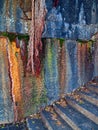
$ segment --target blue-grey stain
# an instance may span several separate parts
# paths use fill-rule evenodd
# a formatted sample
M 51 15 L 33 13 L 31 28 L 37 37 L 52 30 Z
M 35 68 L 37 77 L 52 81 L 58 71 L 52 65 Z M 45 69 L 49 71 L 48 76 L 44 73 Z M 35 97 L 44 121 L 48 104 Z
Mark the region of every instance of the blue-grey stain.
M 28 20 L 24 20 L 23 10 L 20 9 L 20 5 L 18 1 L 8 0 L 1 0 L 0 3 L 0 31 L 3 32 L 7 32 L 5 31 L 10 32 L 23 33 L 25 33 L 23 34 L 28 33 L 28 28 L 26 24 L 24 23 L 28 22 Z
M 47 41 L 46 50 L 45 65 L 44 67 L 45 71 L 45 78 L 44 76 L 45 80 L 45 86 L 47 90 L 47 94 L 49 101 L 50 102 L 58 98 L 59 92 L 59 87 L 58 76 L 58 72 L 57 57 L 58 53 L 57 52 L 57 47 L 56 43 L 53 42 L 56 40 L 52 40 L 48 39 Z
M 69 60 L 68 62 L 70 62 L 69 66 L 70 64 L 70 67 L 71 71 L 70 69 L 71 73 L 72 74 L 69 74 L 71 77 L 69 81 L 69 86 L 71 87 L 68 87 L 68 91 L 72 91 L 74 89 L 78 87 L 78 71 L 77 67 L 78 69 L 77 64 L 77 42 L 73 41 L 66 41 L 65 44 L 68 54 L 67 52 L 67 56 Z
M 21 9 L 18 7 L 17 6 L 16 15 L 17 19 L 15 23 L 15 29 L 17 33 L 20 33 L 22 30 L 22 23 L 20 19 L 21 19 L 22 15 L 21 16 L 22 12 Z
M 87 40 L 91 38 L 91 37 L 94 33 L 98 32 L 98 1 L 96 0 L 69 0 L 63 1 L 65 0 L 60 0 L 58 6 L 55 8 L 54 8 L 52 3 L 49 3 L 47 0 L 46 2 L 48 13 L 47 11 L 47 16 L 50 15 L 52 15 L 52 10 L 54 10 L 58 12 L 58 14 L 61 13 L 62 19 L 62 21 L 58 21 L 61 29 L 58 30 L 58 27 L 56 23 L 56 20 L 53 21 L 51 17 L 49 20 L 46 16 L 46 23 L 43 35 L 43 37 L 53 37 L 51 38 L 57 37 L 61 38 L 62 37 L 68 39 L 75 39 L 73 40 L 79 39 L 83 39 Z M 49 25 L 50 22 L 54 23 L 56 26 L 54 28 Z M 50 28 L 51 32 L 47 30 L 49 29 L 46 28 Z M 77 34 L 78 31 L 78 36 Z
M 3 12 L 3 8 L 5 0 L 1 0 L 0 3 L 0 16 Z

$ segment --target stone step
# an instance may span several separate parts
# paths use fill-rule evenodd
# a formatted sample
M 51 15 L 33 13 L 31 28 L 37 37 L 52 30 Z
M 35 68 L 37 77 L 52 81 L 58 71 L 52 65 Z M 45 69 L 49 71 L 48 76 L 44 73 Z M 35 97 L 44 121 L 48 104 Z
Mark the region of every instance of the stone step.
M 87 84 L 87 87 L 89 90 L 98 94 L 98 86 L 93 84 L 89 84 L 88 86 Z
M 60 105 L 56 104 L 55 106 L 54 104 L 54 107 L 57 113 L 71 126 L 73 130 L 88 130 L 92 129 L 97 130 L 98 129 L 98 125 L 97 125 L 82 114 L 75 109 L 69 105 L 66 106 L 68 107 L 63 107 Z
M 91 92 L 85 93 L 87 92 L 79 92 L 81 91 L 77 92 L 77 94 L 81 96 L 82 98 L 91 103 L 97 106 L 98 106 L 98 96 L 95 94 Z
M 27 130 L 26 124 L 25 123 L 21 123 L 19 124 L 7 125 L 3 127 L 4 126 L 0 127 L 0 130 Z
M 73 130 L 80 130 L 80 128 L 69 118 L 66 114 L 61 111 L 62 110 L 58 108 L 57 105 L 54 105 L 54 108 L 57 114 L 66 122 L 67 122 L 68 126 L 69 124 L 70 126 Z
M 47 119 L 43 112 L 41 112 L 41 117 L 43 122 L 45 126 L 48 130 L 53 130 L 52 126 L 51 126 L 49 121 Z
M 28 130 L 47 130 L 47 128 L 45 128 L 41 118 L 37 118 L 33 117 L 35 118 L 30 118 L 26 119 L 27 126 Z
M 58 108 L 58 106 L 54 104 L 53 106 L 57 114 L 66 122 L 67 122 L 68 126 L 69 124 L 70 126 L 73 130 L 80 130 L 80 129 L 68 116 L 63 112 L 62 111 L 62 110 Z
M 79 93 L 77 92 L 82 93 L 89 96 L 98 100 L 98 94 L 93 91 L 92 91 L 85 87 L 81 88 L 78 92 L 77 90 L 76 93 Z
M 93 82 L 89 82 L 91 83 L 86 86 L 90 86 L 98 88 L 98 84 Z
M 51 126 L 52 130 L 72 130 L 72 129 L 60 116 L 56 113 L 55 112 L 53 108 L 52 109 L 52 106 L 50 110 L 43 110 L 42 112 L 45 118 L 46 121 L 47 119 L 49 127 Z
M 74 98 L 70 97 L 67 96 L 66 99 L 68 104 L 70 105 L 81 113 L 83 114 L 88 118 L 98 125 L 98 107 L 96 107 L 96 106 L 92 104 L 87 101 L 83 100 L 79 101 L 76 101 Z

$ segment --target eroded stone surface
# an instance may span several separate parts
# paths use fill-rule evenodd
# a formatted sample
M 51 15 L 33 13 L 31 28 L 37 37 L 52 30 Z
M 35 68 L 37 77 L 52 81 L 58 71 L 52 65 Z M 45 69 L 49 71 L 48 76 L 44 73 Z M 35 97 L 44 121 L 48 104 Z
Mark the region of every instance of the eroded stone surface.
M 48 12 L 46 18 L 45 31 L 44 29 L 43 37 L 62 37 L 66 39 L 81 39 L 85 40 L 90 39 L 93 34 L 97 32 L 98 32 L 98 1 L 96 0 L 69 0 L 63 1 L 65 0 L 59 0 L 58 5 L 55 7 L 53 7 L 53 1 L 49 2 L 51 1 L 46 0 L 46 5 Z
M 8 61 L 7 52 L 7 48 L 8 42 L 6 38 L 2 37 L 0 37 L 0 124 L 6 123 L 10 123 L 14 121 L 14 116 L 13 107 L 11 95 L 10 90 L 11 90 L 11 86 L 9 74 L 8 68 L 9 69 L 8 63 L 9 65 Z
M 58 0 L 59 2 L 54 7 L 54 0 L 46 0 L 46 4 L 47 14 L 45 20 L 45 24 L 43 33 L 42 37 L 47 37 L 52 38 L 56 37 L 61 38 L 61 37 L 67 39 L 80 39 L 87 40 L 91 38 L 97 31 L 98 33 L 98 0 Z M 22 33 L 28 33 L 30 28 L 31 16 L 31 0 L 26 0 L 25 2 L 21 0 L 18 2 L 17 0 L 11 1 L 13 0 L 1 0 L 0 5 L 0 31 L 4 31 Z

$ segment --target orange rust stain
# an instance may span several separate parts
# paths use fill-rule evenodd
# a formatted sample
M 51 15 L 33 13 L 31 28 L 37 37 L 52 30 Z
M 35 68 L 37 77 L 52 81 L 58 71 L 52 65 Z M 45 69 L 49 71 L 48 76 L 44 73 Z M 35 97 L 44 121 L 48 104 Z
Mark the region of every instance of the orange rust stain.
M 20 120 L 23 118 L 23 107 L 22 92 L 22 84 L 20 72 L 21 72 L 19 63 L 20 61 L 19 62 L 20 58 L 18 57 L 22 57 L 20 55 L 20 48 L 18 48 L 16 47 L 16 43 L 14 42 L 10 43 L 8 45 L 8 54 L 10 66 L 10 74 L 12 85 L 12 94 L 14 105 L 15 117 L 15 121 Z

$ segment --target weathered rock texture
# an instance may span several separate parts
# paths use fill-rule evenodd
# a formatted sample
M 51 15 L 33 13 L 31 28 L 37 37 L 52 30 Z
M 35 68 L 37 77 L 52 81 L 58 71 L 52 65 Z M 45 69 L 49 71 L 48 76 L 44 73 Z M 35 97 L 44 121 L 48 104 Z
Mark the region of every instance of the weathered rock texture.
M 58 98 L 61 95 L 65 93 L 70 92 L 74 90 L 78 87 L 85 84 L 87 82 L 97 75 L 98 71 L 97 58 L 98 53 L 97 50 L 97 43 L 95 42 L 96 43 L 90 42 L 92 41 L 82 43 L 77 41 L 70 40 L 64 41 L 63 42 L 62 47 L 60 41 L 61 40 L 53 39 L 47 39 L 46 41 L 47 45 L 46 43 L 45 63 L 44 67 L 45 79 L 45 86 L 47 89 L 47 93 L 49 100 L 50 101 L 51 101 Z
M 45 23 L 44 31 L 42 37 L 56 38 L 57 37 L 61 38 L 62 37 L 66 39 L 90 39 L 93 34 L 97 32 L 98 32 L 98 0 L 65 0 L 67 1 L 61 0 L 57 0 L 59 2 L 55 3 L 56 0 L 46 0 L 45 2 L 46 2 L 47 13 Z M 0 5 L 0 31 L 4 31 L 22 33 L 28 33 L 29 31 L 31 19 L 31 7 L 32 3 L 31 0 L 24 0 L 26 1 L 20 0 L 21 1 L 13 0 L 1 0 Z
M 33 113 L 39 110 L 41 106 L 45 106 L 46 104 L 50 104 L 61 96 L 69 92 L 71 92 L 80 86 L 84 85 L 86 83 L 93 78 L 98 74 L 98 62 L 97 64 L 98 59 L 97 54 L 98 56 L 98 46 L 97 41 L 93 42 L 92 41 L 86 42 L 82 42 L 70 40 L 65 41 L 61 39 L 44 39 L 43 46 L 44 59 L 42 62 L 42 70 L 39 76 L 37 77 L 32 76 L 32 73 L 28 72 L 30 73 L 24 71 L 24 66 L 22 58 L 22 47 L 16 46 L 17 45 L 15 41 L 11 42 L 5 38 L 3 37 L 4 38 L 0 38 L 0 53 L 1 61 L 0 59 L 1 67 L 1 87 L 1 93 L 0 97 L 1 101 L 0 108 L 1 109 L 0 120 L 1 123 L 14 121 L 21 120 L 22 118 L 32 114 Z M 21 46 L 23 41 L 19 41 Z M 24 58 L 26 54 L 27 53 L 24 53 Z
M 51 103 L 66 93 L 71 92 L 80 86 L 82 86 L 83 85 L 96 76 L 97 76 L 98 71 L 97 58 L 98 53 L 97 50 L 97 42 L 91 42 L 93 41 L 85 42 L 74 41 L 72 40 L 63 41 L 60 39 L 44 39 L 43 45 L 45 51 L 43 52 L 44 54 L 43 67 L 41 74 L 37 78 L 32 76 L 30 73 L 26 73 L 26 77 L 24 77 L 24 85 L 23 89 L 24 93 L 25 114 L 27 115 L 33 112 L 34 112 L 39 109 L 41 105 L 45 105 L 46 103 L 50 104 Z M 29 99 L 29 103 L 28 101 Z
M 9 68 L 10 81 L 11 85 L 11 92 L 12 98 L 14 109 L 14 120 L 16 121 L 22 119 L 24 117 L 23 114 L 24 113 L 23 106 L 23 94 L 22 90 L 23 86 L 23 65 L 20 53 L 20 48 L 16 47 L 16 42 L 12 41 L 14 42 L 10 42 L 9 40 L 8 45 L 8 52 Z
M 14 118 L 14 114 L 13 107 L 11 90 L 11 84 L 9 74 L 9 63 L 7 53 L 8 41 L 9 40 L 3 37 L 0 37 L 0 124 L 6 123 L 10 123 L 13 122 Z
M 57 5 L 54 8 L 54 1 L 57 1 L 55 0 L 51 1 L 46 0 L 46 5 L 48 12 L 46 18 L 46 22 L 45 29 L 43 35 L 43 37 L 51 37 L 53 38 L 60 37 L 58 38 L 62 37 L 66 39 L 81 39 L 85 40 L 90 39 L 93 34 L 97 32 L 98 32 L 98 0 L 65 0 L 67 1 L 61 0 L 57 0 L 59 1 Z
M 28 31 L 31 18 L 31 0 L 24 0 L 26 1 L 21 0 L 17 1 L 19 0 L 1 0 L 0 3 L 0 31 L 4 32 L 6 31 L 10 32 L 23 33 L 27 33 Z
M 61 96 L 69 92 L 71 92 L 80 86 L 83 85 L 94 77 L 98 75 L 98 42 L 97 33 L 93 41 L 87 41 L 92 35 L 98 31 L 98 0 L 66 0 L 64 3 L 64 0 L 46 0 L 47 15 L 46 15 L 44 31 L 42 37 L 45 38 L 41 47 L 38 43 L 37 50 L 40 46 L 42 49 L 42 69 L 40 74 L 36 77 L 32 76 L 32 73 L 26 71 L 27 59 L 28 54 L 27 51 L 27 43 L 23 40 L 15 40 L 11 42 L 5 37 L 0 37 L 0 62 L 1 66 L 0 71 L 0 82 L 1 86 L 0 97 L 0 123 L 8 123 L 14 121 L 20 120 L 24 117 L 30 115 L 40 109 L 41 106 L 45 106 L 46 104 L 50 104 Z M 31 20 L 31 0 L 19 1 L 15 0 L 0 0 L 0 31 L 4 32 L 6 31 L 10 32 L 23 33 L 29 33 L 29 24 Z M 33 55 L 32 51 L 33 50 L 31 47 L 31 55 L 33 59 Z M 86 41 L 79 42 L 81 41 L 75 39 L 81 39 Z M 60 39 L 62 38 L 67 39 L 67 40 Z M 37 18 L 39 19 L 40 14 Z M 40 38 L 40 36 L 36 38 Z
M 34 75 L 38 76 L 41 71 L 41 63 L 40 58 L 42 54 L 42 43 L 41 39 L 43 30 L 44 29 L 45 19 L 46 12 L 45 5 L 45 0 L 41 0 L 39 1 L 32 1 L 32 18 L 30 32 L 29 48 L 28 53 L 28 62 L 27 67 L 29 71 L 31 70 L 33 75 Z

